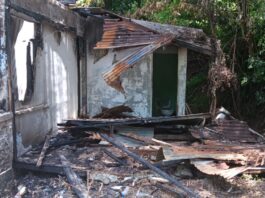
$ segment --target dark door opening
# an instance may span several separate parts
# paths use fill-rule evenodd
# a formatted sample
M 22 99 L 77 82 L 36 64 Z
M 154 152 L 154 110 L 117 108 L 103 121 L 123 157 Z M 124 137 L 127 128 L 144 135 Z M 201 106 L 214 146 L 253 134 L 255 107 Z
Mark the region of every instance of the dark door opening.
M 153 58 L 153 106 L 152 111 L 153 116 L 167 116 L 176 115 L 177 92 L 177 83 L 178 77 L 177 79 L 178 67 L 178 60 L 177 53 L 154 53 Z

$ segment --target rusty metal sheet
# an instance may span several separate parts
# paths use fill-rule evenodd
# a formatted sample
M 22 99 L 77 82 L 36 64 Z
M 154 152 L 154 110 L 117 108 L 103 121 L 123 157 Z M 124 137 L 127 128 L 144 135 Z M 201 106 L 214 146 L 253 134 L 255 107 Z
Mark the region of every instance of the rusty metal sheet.
M 173 145 L 171 148 L 172 152 L 170 157 L 176 159 L 213 159 L 217 160 L 230 161 L 234 163 L 234 164 L 257 167 L 258 166 L 264 166 L 265 162 L 265 145 L 259 144 L 255 145 L 247 144 L 229 144 L 225 143 L 211 142 L 211 144 L 205 144 L 183 145 Z
M 222 162 L 216 162 L 212 160 L 192 160 L 191 163 L 192 164 L 200 171 L 209 175 L 219 175 L 227 179 L 233 178 L 235 176 L 246 171 L 250 167 L 244 166 L 242 166 L 230 168 L 226 163 Z
M 246 122 L 237 120 L 233 120 L 217 120 L 215 124 L 204 128 L 193 130 L 191 130 L 192 134 L 195 138 L 202 139 L 226 141 L 245 142 L 254 143 L 258 142 L 259 136 L 252 133 L 248 126 Z
M 174 39 L 174 35 L 163 35 L 153 43 L 138 50 L 121 60 L 114 65 L 113 64 L 113 69 L 103 74 L 104 79 L 108 85 L 123 93 L 126 93 L 121 85 L 120 76 L 122 73 L 126 71 L 136 63 L 138 62 L 147 55 L 152 53 L 154 51 L 162 46 L 169 44 Z
M 203 160 L 197 159 L 195 160 L 191 160 L 191 164 L 192 164 L 200 171 L 209 175 L 218 175 L 223 177 L 226 179 L 230 179 L 242 173 L 248 172 L 249 173 L 263 172 L 265 171 L 265 167 L 245 166 L 241 166 L 231 167 L 224 162 L 217 162 L 213 160 Z
M 128 20 L 119 18 L 117 19 L 118 18 L 114 19 L 105 19 L 104 22 L 103 29 L 103 33 L 102 37 L 100 41 L 95 44 L 97 45 L 93 48 L 96 49 L 106 49 L 115 48 L 128 47 L 146 45 L 150 44 L 156 41 L 161 37 L 161 34 L 154 32 L 154 31 L 137 24 Z

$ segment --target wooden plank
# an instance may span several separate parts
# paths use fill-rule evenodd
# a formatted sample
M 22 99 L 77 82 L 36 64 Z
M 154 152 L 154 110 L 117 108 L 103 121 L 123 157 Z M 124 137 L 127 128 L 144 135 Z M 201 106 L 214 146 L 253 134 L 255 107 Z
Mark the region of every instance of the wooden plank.
M 43 160 L 45 157 L 45 155 L 49 147 L 49 141 L 51 136 L 51 132 L 49 132 L 46 137 L 45 140 L 43 147 L 38 159 L 36 166 L 39 167 L 42 165 Z
M 63 166 L 64 171 L 67 177 L 68 181 L 73 189 L 73 190 L 79 198 L 88 198 L 88 192 L 86 186 L 83 182 L 81 178 L 79 178 L 77 174 L 73 171 L 68 160 L 61 154 L 59 154 L 60 159 Z
M 131 157 L 142 164 L 158 174 L 163 177 L 176 186 L 180 193 L 185 194 L 185 196 L 192 197 L 199 197 L 198 193 L 193 192 L 193 191 L 185 186 L 179 181 L 174 178 L 165 172 L 160 169 L 156 167 L 146 160 L 140 157 L 136 154 L 130 151 L 121 144 L 115 141 L 115 139 L 110 137 L 105 134 L 100 133 L 101 137 L 112 144 L 114 146 L 121 150 L 129 156 Z

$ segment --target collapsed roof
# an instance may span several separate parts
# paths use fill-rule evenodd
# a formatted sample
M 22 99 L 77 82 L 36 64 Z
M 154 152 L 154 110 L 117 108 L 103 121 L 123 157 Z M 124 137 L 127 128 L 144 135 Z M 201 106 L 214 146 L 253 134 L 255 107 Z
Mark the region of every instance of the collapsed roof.
M 126 18 L 100 8 L 75 8 L 74 10 L 83 16 L 91 16 L 102 21 L 102 26 L 99 26 L 101 35 L 94 40 L 93 48 L 94 50 L 105 49 L 111 49 L 126 48 L 138 46 L 142 48 L 136 50 L 131 54 L 113 65 L 111 70 L 104 73 L 103 76 L 106 83 L 115 89 L 120 92 L 125 93 L 120 80 L 121 74 L 133 66 L 147 55 L 152 53 L 159 48 L 168 45 L 173 45 L 186 48 L 206 55 L 211 56 L 212 52 L 210 39 L 202 30 L 198 29 L 167 25 L 145 21 L 130 19 Z

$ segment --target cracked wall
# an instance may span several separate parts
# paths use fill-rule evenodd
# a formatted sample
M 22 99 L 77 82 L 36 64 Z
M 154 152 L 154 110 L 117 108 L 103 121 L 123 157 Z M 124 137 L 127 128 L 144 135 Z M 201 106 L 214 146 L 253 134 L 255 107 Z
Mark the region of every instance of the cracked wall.
M 110 70 L 114 62 L 118 61 L 127 56 L 134 51 L 139 48 L 133 48 L 118 50 L 109 50 L 108 54 L 99 59 L 95 64 L 94 61 L 95 58 L 91 51 L 88 53 L 87 64 L 87 71 L 88 79 L 87 77 L 88 97 L 88 113 L 91 117 L 101 112 L 101 106 L 108 107 L 112 107 L 124 104 L 132 108 L 133 110 L 133 115 L 137 116 L 146 117 L 151 117 L 152 113 L 152 55 L 146 56 L 143 60 L 138 63 L 132 68 L 122 74 L 121 77 L 122 85 L 125 91 L 125 95 L 119 92 L 108 85 L 104 80 L 102 74 Z

